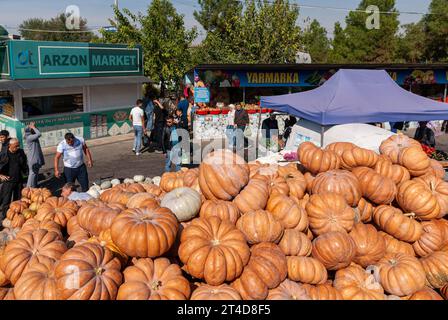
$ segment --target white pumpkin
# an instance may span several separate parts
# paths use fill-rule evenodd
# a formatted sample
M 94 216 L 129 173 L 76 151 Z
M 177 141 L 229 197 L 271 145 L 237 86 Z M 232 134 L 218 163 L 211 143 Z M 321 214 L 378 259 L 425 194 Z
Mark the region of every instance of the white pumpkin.
M 151 178 L 147 178 L 141 183 L 146 184 L 153 184 L 153 182 Z
M 174 213 L 180 222 L 184 222 L 189 221 L 198 215 L 202 204 L 201 196 L 196 190 L 189 188 L 184 187 L 175 189 L 164 196 L 161 202 L 161 206 L 170 209 Z
M 99 187 L 97 184 L 93 184 L 90 188 L 91 190 L 95 190 L 98 191 L 98 192 L 102 190 L 100 185 Z
M 142 175 L 135 175 L 133 179 L 135 183 L 140 183 L 145 181 L 145 177 Z
M 106 190 L 112 188 L 112 184 L 111 181 L 103 181 L 105 182 L 101 183 L 100 188 L 101 186 L 101 190 Z
M 115 186 L 120 184 L 122 182 L 118 179 L 113 179 L 111 182 L 112 186 Z
M 129 178 L 127 178 L 124 180 L 124 184 L 133 184 L 134 182 L 134 180 Z
M 157 176 L 152 179 L 152 183 L 158 186 L 160 186 L 161 177 L 159 176 Z
M 15 239 L 16 239 L 17 234 L 20 230 L 20 228 L 12 228 L 6 227 L 1 231 L 0 232 L 0 247 L 4 247 L 11 241 Z M 7 220 L 6 218 L 4 221 Z
M 91 187 L 93 188 L 91 188 L 87 191 L 87 195 L 88 194 L 92 197 L 97 199 L 99 198 L 101 194 L 99 193 L 103 190 L 96 190 L 98 189 Z

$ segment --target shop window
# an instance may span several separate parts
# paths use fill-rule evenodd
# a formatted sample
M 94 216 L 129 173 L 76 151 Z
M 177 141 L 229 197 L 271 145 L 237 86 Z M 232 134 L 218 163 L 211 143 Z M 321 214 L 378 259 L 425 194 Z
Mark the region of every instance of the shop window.
M 0 91 L 0 114 L 10 117 L 15 117 L 14 101 L 13 94 L 9 91 Z
M 71 94 L 69 95 L 46 96 L 38 97 L 28 97 L 22 99 L 23 109 L 23 118 L 26 119 L 34 117 L 49 115 L 69 113 L 78 112 L 83 112 L 83 94 Z

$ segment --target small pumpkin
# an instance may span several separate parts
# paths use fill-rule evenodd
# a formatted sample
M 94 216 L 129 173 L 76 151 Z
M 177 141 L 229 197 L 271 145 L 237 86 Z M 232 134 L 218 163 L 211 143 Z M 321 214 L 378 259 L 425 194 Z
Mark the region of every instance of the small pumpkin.
M 236 225 L 239 230 L 243 233 L 246 239 L 249 244 L 254 244 L 264 242 L 269 242 L 278 243 L 283 235 L 284 229 L 283 225 L 277 220 L 275 218 L 270 212 L 262 210 L 258 210 L 246 214 L 239 218 Z
M 403 182 L 411 179 L 411 176 L 409 172 L 405 167 L 398 165 L 392 163 L 388 158 L 385 159 L 381 157 L 375 166 L 374 169 L 377 173 L 394 181 L 397 185 Z
M 6 214 L 6 218 L 12 221 L 15 217 L 17 215 L 19 215 L 23 213 L 29 206 L 26 202 L 22 201 L 15 201 L 11 203 L 8 210 Z
M 293 229 L 286 229 L 284 233 L 282 238 L 278 244 L 280 248 L 286 256 L 310 256 L 312 249 L 312 243 L 310 239 L 308 239 L 307 235 L 297 230 Z
M 184 171 L 181 171 L 177 172 L 167 172 L 162 175 L 160 183 L 160 187 L 163 191 L 168 192 L 178 188 L 184 187 Z
M 434 290 L 428 287 L 426 287 L 423 289 L 418 291 L 412 295 L 409 299 L 410 300 L 426 300 L 424 301 L 431 300 L 443 300 L 445 299 Z
M 41 188 L 39 189 L 33 189 L 31 193 L 31 197 L 30 199 L 32 203 L 36 203 L 41 204 L 43 203 L 52 196 L 52 195 L 51 191 L 45 188 Z
M 323 172 L 335 169 L 339 169 L 341 165 L 340 157 L 334 152 L 330 150 L 323 150 L 319 148 L 311 142 L 303 142 L 299 147 L 297 152 L 300 163 L 309 171 L 313 174 L 317 174 Z
M 291 280 L 303 283 L 314 284 L 322 284 L 326 282 L 328 278 L 327 270 L 326 270 L 324 265 L 318 260 L 310 257 L 288 256 L 287 258 L 288 274 L 288 278 Z
M 394 135 L 382 142 L 379 149 L 380 149 L 381 154 L 386 156 L 395 164 L 399 163 L 398 159 L 399 157 L 399 153 L 404 149 L 410 147 L 416 147 L 421 149 L 421 146 L 419 142 L 407 136 L 402 134 L 397 134 L 399 135 Z
M 444 243 L 443 235 L 438 223 L 434 220 L 432 221 L 425 221 L 421 223 L 422 229 L 423 229 L 421 237 L 413 244 L 413 248 L 415 252 L 418 256 L 423 257 L 441 249 Z
M 253 211 L 257 210 L 261 210 L 265 208 L 269 197 L 269 190 L 267 182 L 263 180 L 257 179 L 252 179 L 242 191 L 237 195 L 233 201 L 234 204 L 238 207 L 239 211 L 243 214 Z
M 351 265 L 344 269 L 338 270 L 335 275 L 334 286 L 342 295 L 344 300 L 385 300 L 384 290 L 380 284 L 375 280 L 374 276 L 362 268 L 356 265 Z
M 312 192 L 313 187 L 313 183 L 316 177 L 317 176 L 310 173 L 311 172 L 307 172 L 303 174 L 306 181 L 307 185 L 306 189 L 309 194 L 313 193 Z
M 288 279 L 285 279 L 277 288 L 269 290 L 268 296 L 265 300 L 280 300 L 284 301 L 289 300 L 310 300 L 310 299 L 305 289 L 302 285 Z
M 180 222 L 189 221 L 198 215 L 202 204 L 201 196 L 198 192 L 190 188 L 184 187 L 175 189 L 168 193 L 164 196 L 161 202 L 161 207 L 170 209 Z
M 209 300 L 214 301 L 225 300 L 229 301 L 232 300 L 241 300 L 241 297 L 237 290 L 236 290 L 229 285 L 224 284 L 217 286 L 213 286 L 206 284 L 200 284 L 193 292 L 191 296 L 190 300 L 197 300 L 204 301 Z
M 345 232 L 337 231 L 332 231 L 319 236 L 313 242 L 312 257 L 318 260 L 329 270 L 338 270 L 347 267 L 353 260 L 356 254 L 356 245 L 352 238 Z
M 437 218 L 443 218 L 448 212 L 448 182 L 445 181 L 430 174 L 428 174 L 414 179 L 414 181 L 418 182 L 426 186 L 430 190 L 437 200 L 439 204 L 440 209 L 440 213 Z
M 441 208 L 438 200 L 430 188 L 423 183 L 421 183 L 417 180 L 409 180 L 411 181 L 406 181 L 400 184 L 398 188 L 397 201 L 400 207 L 405 211 L 415 213 L 421 220 L 430 220 L 439 217 L 441 213 Z
M 351 150 L 357 147 L 355 144 L 348 142 L 337 142 L 326 145 L 328 146 L 324 149 L 326 150 L 330 150 L 334 152 L 339 156 L 341 157 L 344 152 L 347 151 Z
M 439 289 L 443 287 L 448 284 L 448 252 L 440 251 L 436 251 L 420 259 L 422 265 L 426 276 L 426 281 L 429 286 L 435 289 Z
M 378 160 L 378 155 L 374 152 L 370 150 L 358 147 L 353 147 L 355 148 L 348 149 L 342 152 L 341 157 L 340 155 L 341 161 L 341 166 L 343 169 L 350 170 L 357 167 L 368 167 L 373 168 L 376 164 Z
M 371 203 L 367 200 L 363 198 L 362 197 L 355 209 L 355 223 L 367 223 L 372 221 L 373 215 L 375 208 L 372 203 Z
M 446 174 L 445 170 L 441 163 L 439 161 L 432 159 L 430 159 L 430 167 L 427 172 L 427 174 L 430 174 L 436 176 L 437 178 L 444 179 Z
M 238 208 L 234 202 L 219 200 L 207 200 L 201 205 L 200 216 L 202 218 L 208 218 L 212 216 L 216 216 L 223 220 L 229 220 L 232 224 L 236 224 L 237 221 L 240 216 L 240 212 Z
M 383 232 L 384 231 L 379 231 L 378 234 L 385 240 L 386 246 L 386 253 L 403 253 L 408 255 L 415 256 L 415 253 L 413 248 L 411 244 L 397 239 L 387 233 Z
M 378 205 L 386 204 L 390 204 L 394 200 L 397 193 L 397 188 L 395 184 L 392 180 L 377 173 L 373 169 L 365 167 L 358 167 L 352 170 L 352 172 L 359 180 L 362 193 L 363 197 L 367 198 L 369 200 Z
M 355 225 L 353 229 L 349 234 L 349 235 L 354 241 L 356 248 L 356 254 L 353 260 L 356 263 L 365 268 L 378 262 L 386 253 L 386 243 L 383 237 L 380 235 L 378 233 L 374 226 L 362 224 L 361 223 Z
M 306 212 L 301 204 L 301 201 L 296 198 L 280 194 L 274 194 L 269 197 L 269 199 L 267 203 L 266 210 L 272 214 L 276 220 L 277 220 L 282 224 L 285 229 L 289 229 L 293 228 L 298 230 L 303 231 L 307 229 L 309 224 L 308 217 Z
M 337 289 L 333 287 L 331 282 L 330 281 L 324 284 L 313 285 L 305 284 L 303 286 L 311 300 L 343 300 L 342 294 Z
M 406 168 L 410 172 L 411 176 L 417 177 L 426 174 L 431 165 L 428 157 L 422 149 L 420 145 L 419 147 L 411 147 L 402 149 L 399 153 L 398 158 L 398 164 Z

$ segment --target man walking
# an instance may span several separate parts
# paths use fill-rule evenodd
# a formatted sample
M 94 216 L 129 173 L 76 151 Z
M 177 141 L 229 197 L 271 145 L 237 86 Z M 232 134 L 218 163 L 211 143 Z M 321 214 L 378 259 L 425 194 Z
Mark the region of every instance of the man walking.
M 27 158 L 24 151 L 20 147 L 19 140 L 14 138 L 9 141 L 8 149 L 0 157 L 0 178 L 4 181 L 2 184 L 2 189 L 0 195 L 0 222 L 4 219 L 7 211 L 11 202 L 14 201 L 20 200 L 23 183 L 23 176 L 27 174 L 28 172 Z
M 40 131 L 36 127 L 34 122 L 31 122 L 25 130 L 25 138 L 27 146 L 27 154 L 29 173 L 27 187 L 37 188 L 38 184 L 38 177 L 40 168 L 45 165 L 45 162 L 39 139 L 41 135 Z
M 163 149 L 163 132 L 165 125 L 165 121 L 168 114 L 167 110 L 164 107 L 158 100 L 154 100 L 155 104 L 154 111 L 155 118 L 153 134 L 155 145 L 155 152 L 158 153 L 162 153 Z
M 246 128 L 249 124 L 249 116 L 246 110 L 244 110 L 240 104 L 237 104 L 235 113 L 234 126 L 236 130 L 236 138 L 237 150 L 241 149 L 244 145 L 245 140 L 244 133 Z
M 71 133 L 67 133 L 64 140 L 59 143 L 54 161 L 55 176 L 58 178 L 62 176 L 59 170 L 59 160 L 63 157 L 64 167 L 63 172 L 65 176 L 66 182 L 73 183 L 77 180 L 81 186 L 83 192 L 87 192 L 89 188 L 89 180 L 86 166 L 92 169 L 93 165 L 93 162 L 91 154 L 83 138 L 76 137 Z M 84 163 L 84 153 L 88 160 Z
M 134 130 L 135 137 L 134 140 L 133 152 L 135 152 L 136 156 L 140 155 L 143 134 L 145 133 L 146 135 L 146 129 L 144 129 L 144 112 L 142 108 L 143 102 L 140 98 L 136 103 L 136 106 L 131 110 L 130 114 L 129 119 L 132 123 Z
M 174 123 L 174 118 L 170 115 L 166 120 L 166 126 L 164 127 L 162 136 L 163 142 L 163 153 L 166 154 L 165 168 L 165 172 L 170 172 L 172 163 L 175 165 L 175 171 L 177 172 L 181 170 L 181 149 L 178 144 L 179 144 L 179 138 L 176 127 Z
M 1 150 L 0 151 L 0 155 L 7 153 L 8 147 L 11 139 L 9 136 L 9 131 L 5 130 L 1 130 L 0 133 L 0 146 Z
M 178 103 L 177 110 L 181 110 L 182 112 L 182 121 L 184 124 L 188 124 L 188 115 L 189 103 L 187 99 L 186 99 L 184 95 L 181 95 L 180 98 L 180 102 Z

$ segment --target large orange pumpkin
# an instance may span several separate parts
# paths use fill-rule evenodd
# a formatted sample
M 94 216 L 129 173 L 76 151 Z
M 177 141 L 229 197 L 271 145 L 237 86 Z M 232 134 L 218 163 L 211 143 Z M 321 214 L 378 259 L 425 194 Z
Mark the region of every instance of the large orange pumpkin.
M 268 296 L 265 300 L 280 300 L 284 301 L 289 300 L 310 300 L 310 299 L 304 287 L 297 283 L 286 278 L 277 288 L 269 290 Z
M 377 264 L 379 281 L 384 289 L 389 293 L 401 297 L 411 295 L 425 287 L 425 271 L 422 265 L 418 259 L 412 256 L 401 253 L 387 253 Z
M 267 242 L 254 245 L 251 249 L 251 253 L 249 262 L 238 279 L 232 283 L 232 287 L 236 289 L 244 300 L 264 300 L 268 295 L 268 290 L 276 288 L 286 279 L 287 273 L 287 266 L 286 257 L 278 246 L 272 243 L 265 243 Z
M 120 214 L 112 220 L 111 231 L 112 240 L 122 252 L 131 257 L 159 257 L 168 251 L 175 241 L 179 223 L 173 213 L 168 208 L 161 208 L 151 209 L 146 208 L 142 209 L 129 209 Z
M 378 205 L 385 204 L 390 204 L 394 199 L 397 193 L 397 188 L 395 184 L 392 180 L 377 173 L 372 169 L 365 167 L 356 167 L 352 172 L 358 179 L 360 183 L 361 189 L 363 196 Z
M 440 251 L 436 251 L 420 259 L 422 265 L 425 273 L 426 277 L 427 284 L 431 287 L 435 289 L 439 289 L 443 287 L 448 284 L 448 252 Z
M 352 238 L 345 232 L 338 231 L 334 231 L 322 235 L 315 239 L 313 242 L 312 256 L 320 261 L 329 270 L 338 270 L 347 267 L 352 261 L 356 254 L 356 246 Z
M 155 208 L 159 206 L 159 201 L 153 194 L 145 193 L 137 193 L 131 197 L 128 202 L 127 201 L 126 207 L 130 209 L 143 208 Z
M 432 300 L 444 300 L 442 296 L 440 295 L 434 290 L 428 287 L 426 287 L 423 289 L 418 291 L 412 295 L 409 299 L 410 300 L 425 300 L 423 301 Z
M 326 145 L 328 146 L 324 149 L 326 150 L 330 150 L 334 152 L 339 156 L 341 157 L 344 152 L 347 151 L 351 150 L 357 147 L 355 144 L 348 142 L 337 142 Z
M 137 260 L 134 265 L 130 266 L 124 270 L 124 282 L 120 287 L 118 291 L 117 300 L 187 300 L 190 295 L 190 285 L 187 279 L 183 277 L 182 272 L 179 266 L 175 264 L 171 264 L 167 258 L 160 258 L 153 260 L 149 258 Z
M 287 257 L 288 277 L 289 279 L 295 281 L 303 283 L 314 284 L 322 284 L 326 282 L 328 278 L 327 270 L 326 270 L 324 265 L 318 260 L 310 257 L 290 256 Z
M 351 170 L 356 167 L 368 167 L 373 168 L 376 164 L 378 160 L 378 155 L 374 152 L 370 150 L 358 147 L 356 147 L 349 149 L 345 150 L 340 157 L 341 157 L 341 165 L 343 169 Z
M 237 290 L 226 284 L 223 284 L 219 286 L 211 286 L 207 284 L 200 284 L 193 292 L 191 296 L 190 300 L 198 300 L 202 301 L 209 300 L 213 301 L 224 300 L 230 301 L 231 300 L 241 300 L 241 297 Z
M 272 214 L 276 220 L 277 220 L 282 224 L 285 229 L 289 229 L 294 228 L 300 231 L 305 231 L 308 227 L 308 217 L 306 212 L 303 208 L 301 204 L 300 200 L 294 197 L 289 197 L 284 195 L 278 194 L 272 194 L 269 198 L 266 208 L 266 210 Z
M 232 281 L 241 275 L 244 267 L 249 261 L 250 252 L 243 233 L 236 228 L 233 224 L 228 221 L 219 219 L 218 217 L 213 216 L 207 219 L 201 218 L 193 220 L 191 224 L 184 229 L 181 236 L 181 244 L 179 248 L 179 258 L 184 264 L 184 270 L 195 278 L 204 279 L 208 284 L 216 286 L 222 284 L 227 281 Z
M 414 180 L 406 181 L 400 184 L 398 188 L 397 201 L 401 208 L 405 211 L 415 213 L 421 220 L 430 220 L 439 217 L 441 212 L 441 208 L 437 198 L 433 193 L 429 187 L 424 184 Z
M 201 191 L 205 198 L 210 200 L 215 199 L 225 200 L 229 201 L 236 197 L 242 189 L 246 186 L 249 181 L 249 167 L 243 159 L 229 150 L 216 150 L 205 157 L 199 168 L 199 183 Z
M 113 204 L 101 203 L 97 205 L 84 205 L 79 209 L 77 217 L 77 221 L 80 226 L 84 229 L 88 231 L 92 234 L 97 236 L 103 231 L 109 229 L 112 224 L 113 219 L 126 208 L 122 205 L 118 204 Z
M 243 233 L 246 239 L 249 244 L 254 244 L 264 242 L 269 242 L 278 243 L 283 235 L 284 228 L 280 221 L 276 220 L 273 214 L 267 211 L 261 210 L 250 212 L 244 215 L 238 220 L 236 225 L 239 230 Z
M 426 174 L 431 165 L 428 157 L 422 149 L 420 145 L 419 147 L 411 147 L 402 149 L 399 153 L 398 158 L 398 164 L 406 168 L 410 172 L 411 176 L 417 177 Z
M 39 221 L 35 219 L 28 219 L 24 224 L 17 235 L 17 237 L 19 237 L 24 234 L 28 232 L 33 231 L 40 229 L 44 229 L 45 230 L 54 232 L 58 234 L 59 235 L 59 239 L 62 240 L 63 238 L 62 232 L 61 230 L 61 226 L 52 220 L 48 219 L 47 220 Z
M 47 219 L 51 219 L 63 227 L 66 227 L 68 220 L 73 216 L 77 215 L 79 207 L 75 202 L 62 198 L 53 197 L 46 200 L 40 207 L 35 218 L 37 220 L 42 221 Z
M 239 211 L 243 214 L 253 211 L 257 210 L 261 210 L 265 208 L 269 197 L 269 190 L 267 182 L 259 179 L 252 179 L 242 191 L 237 195 L 233 201 L 234 204 L 238 207 Z
M 298 158 L 301 164 L 309 171 L 313 174 L 317 174 L 323 172 L 335 169 L 339 169 L 341 165 L 340 157 L 334 152 L 330 150 L 323 150 L 314 145 L 312 142 L 304 142 L 299 146 L 298 151 Z
M 240 216 L 240 212 L 238 208 L 234 202 L 219 200 L 207 200 L 201 205 L 200 218 L 208 218 L 212 216 L 216 216 L 223 220 L 229 220 L 232 224 L 236 224 L 237 221 Z
M 374 226 L 362 224 L 361 223 L 355 225 L 353 229 L 348 235 L 354 240 L 356 248 L 356 254 L 353 261 L 358 264 L 365 268 L 378 262 L 386 253 L 386 243 L 383 237 L 380 236 Z
M 306 211 L 308 215 L 310 228 L 315 235 L 321 235 L 333 231 L 346 231 L 348 232 L 353 228 L 355 220 L 355 212 L 347 203 L 345 199 L 342 195 L 335 193 L 324 193 L 320 194 L 313 194 L 306 205 Z
M 383 232 L 384 231 L 379 231 L 378 234 L 385 240 L 386 246 L 386 253 L 403 253 L 408 255 L 415 256 L 415 253 L 411 244 L 397 239 L 387 233 Z
M 411 147 L 417 147 L 421 149 L 421 146 L 419 142 L 415 140 L 408 137 L 408 136 L 401 134 L 392 136 L 381 143 L 380 148 L 380 153 L 386 156 L 395 164 L 399 163 L 398 159 L 400 151 L 406 148 Z
M 97 244 L 89 243 L 85 243 L 68 250 L 61 258 L 56 266 L 55 273 L 57 288 L 60 294 L 60 298 L 64 300 L 115 300 L 117 295 L 118 289 L 122 282 L 121 265 L 119 259 L 115 257 L 111 251 Z
M 287 256 L 310 256 L 312 249 L 312 243 L 310 239 L 308 239 L 307 235 L 297 230 L 293 229 L 286 229 L 283 236 L 278 245 L 283 252 Z
M 439 204 L 440 208 L 440 215 L 436 218 L 443 218 L 448 212 L 448 182 L 445 181 L 430 174 L 428 174 L 414 179 L 414 181 L 418 182 L 426 186 L 430 190 L 437 200 Z
M 375 280 L 374 276 L 362 268 L 356 265 L 352 265 L 344 269 L 338 270 L 335 275 L 334 286 L 342 295 L 345 300 L 385 300 L 384 290 L 380 284 Z
M 399 184 L 402 182 L 410 180 L 411 178 L 409 171 L 405 167 L 398 165 L 392 163 L 388 158 L 384 159 L 385 158 L 380 158 L 376 165 L 375 164 L 374 170 L 379 174 L 393 180 L 395 184 Z
M 331 282 L 330 281 L 324 284 L 313 285 L 305 284 L 303 286 L 311 300 L 343 300 L 342 294 L 337 289 L 333 287 Z
M 358 180 L 356 176 L 351 173 L 351 172 L 343 170 L 332 170 L 327 172 L 321 173 L 314 179 L 312 187 L 312 194 L 328 193 L 327 192 L 339 194 L 345 198 L 347 202 L 350 206 L 355 207 L 359 202 L 361 198 L 361 187 Z
M 443 246 L 444 242 L 442 230 L 436 220 L 431 221 L 425 221 L 421 223 L 423 231 L 421 237 L 413 244 L 413 248 L 415 252 L 418 256 L 423 257 L 441 249 Z
M 101 194 L 100 199 L 102 201 L 108 203 L 112 203 L 116 204 L 117 203 L 126 206 L 126 205 L 131 198 L 136 194 L 133 192 L 124 191 L 119 189 L 114 189 L 115 187 L 113 188 L 105 191 Z

